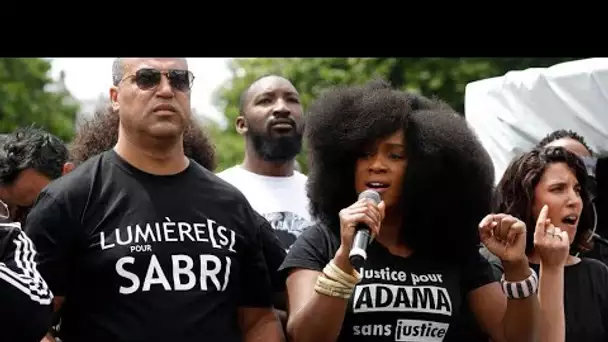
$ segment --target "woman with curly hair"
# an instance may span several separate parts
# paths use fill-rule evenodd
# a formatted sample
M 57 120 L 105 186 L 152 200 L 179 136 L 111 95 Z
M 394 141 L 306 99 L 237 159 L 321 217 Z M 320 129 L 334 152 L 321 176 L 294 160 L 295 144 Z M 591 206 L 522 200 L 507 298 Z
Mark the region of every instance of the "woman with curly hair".
M 538 304 L 536 293 L 538 278 L 529 267 L 525 252 L 524 224 L 520 221 L 507 215 L 489 215 L 493 182 L 493 167 L 488 155 L 462 118 L 447 106 L 420 96 L 395 90 L 383 82 L 373 82 L 367 85 L 328 90 L 311 107 L 306 116 L 306 130 L 310 159 L 308 190 L 312 213 L 318 222 L 303 233 L 293 245 L 281 267 L 288 274 L 287 285 L 289 315 L 286 334 L 294 341 L 469 341 L 458 333 L 460 316 L 464 304 L 468 305 L 482 327 L 495 342 L 533 340 L 536 335 Z M 348 260 L 355 229 L 359 223 L 367 225 L 375 237 L 367 248 L 367 260 L 361 269 L 355 270 Z M 502 259 L 505 266 L 505 276 L 500 283 L 495 281 L 488 261 L 479 254 L 480 235 L 485 245 Z M 381 193 L 380 205 L 365 200 L 357 201 L 358 194 L 368 189 Z M 550 237 L 539 239 L 538 244 L 550 245 Z M 557 252 L 552 248 L 543 257 Z
M 568 242 L 568 246 L 576 246 L 583 237 L 583 233 L 593 227 L 593 216 L 590 197 L 587 185 L 588 175 L 583 161 L 571 152 L 561 147 L 541 147 L 519 156 L 510 163 L 498 185 L 495 194 L 495 211 L 521 218 L 530 226 L 542 215 L 543 207 L 551 230 L 558 234 L 563 229 L 564 240 Z M 554 334 L 549 341 L 608 341 L 608 267 L 598 260 L 564 254 L 565 266 L 556 273 L 545 276 L 546 272 L 539 256 L 540 248 L 532 243 L 536 237 L 528 231 L 526 254 L 531 265 L 541 276 L 540 300 L 541 310 L 545 318 L 540 322 L 551 327 L 540 327 L 545 331 L 550 331 Z M 549 296 L 544 296 L 543 288 L 552 284 L 559 286 L 559 292 Z M 502 266 L 494 259 L 496 266 Z
M 111 106 L 107 106 L 96 111 L 91 119 L 84 121 L 79 127 L 74 138 L 69 146 L 70 161 L 76 164 L 79 164 L 98 154 L 110 150 L 116 145 L 118 138 L 119 120 L 119 116 L 113 111 Z M 215 147 L 211 140 L 195 119 L 191 119 L 184 132 L 184 154 L 212 172 L 217 166 L 215 156 Z

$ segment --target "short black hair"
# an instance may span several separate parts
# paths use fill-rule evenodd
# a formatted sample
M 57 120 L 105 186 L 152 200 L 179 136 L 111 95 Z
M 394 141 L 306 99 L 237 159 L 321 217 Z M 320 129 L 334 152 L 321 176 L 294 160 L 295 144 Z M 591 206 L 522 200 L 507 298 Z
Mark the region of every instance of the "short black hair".
M 536 220 L 532 212 L 532 208 L 535 196 L 535 189 L 548 166 L 554 163 L 566 163 L 574 173 L 581 187 L 581 196 L 583 203 L 583 209 L 572 247 L 581 242 L 582 233 L 593 228 L 593 217 L 591 199 L 587 184 L 589 179 L 586 168 L 582 160 L 569 151 L 561 147 L 539 147 L 518 156 L 511 161 L 496 188 L 493 200 L 493 207 L 494 211 L 508 214 L 523 220 L 527 227 L 527 235 L 526 252 L 530 253 L 534 247 L 533 238 L 536 224 Z
M 68 159 L 68 152 L 67 148 L 62 140 L 54 135 L 42 129 L 31 126 L 16 129 L 13 133 L 4 136 L 0 141 L 1 146 L 0 153 L 0 184 L 9 185 L 15 181 L 21 171 L 28 169 L 33 169 L 51 180 L 58 178 L 62 175 L 63 167 Z
M 560 129 L 550 133 L 543 138 L 536 146 L 538 148 L 544 147 L 549 144 L 557 140 L 567 138 L 572 139 L 578 142 L 586 148 L 592 156 L 594 154 L 592 149 L 588 146 L 584 138 L 579 134 L 571 130 Z
M 259 81 L 267 77 L 271 77 L 272 76 L 276 77 L 285 78 L 283 76 L 275 74 L 267 74 L 262 76 L 261 76 L 256 79 L 252 82 L 250 84 L 243 92 L 241 92 L 239 99 L 239 116 L 244 116 L 244 112 L 250 92 L 253 86 L 257 84 L 258 82 Z
M 110 105 L 96 109 L 92 118 L 84 120 L 78 128 L 74 138 L 69 147 L 70 161 L 79 164 L 98 154 L 112 149 L 116 144 L 118 140 L 118 133 L 120 120 L 119 116 Z M 215 152 L 215 146 L 207 133 L 198 122 L 193 118 L 191 118 L 185 128 L 183 140 L 184 150 L 185 155 L 198 163 L 207 169 L 212 171 L 216 168 L 217 164 Z
M 311 214 L 339 235 L 339 211 L 355 202 L 358 198 L 354 188 L 355 164 L 365 146 L 402 129 L 405 134 L 406 153 L 408 160 L 402 193 L 404 228 L 401 233 L 401 239 L 417 254 L 423 254 L 429 257 L 459 257 L 478 251 L 479 241 L 477 226 L 480 221 L 490 210 L 494 171 L 491 159 L 463 118 L 443 102 L 412 93 L 395 90 L 385 81 L 377 80 L 364 85 L 334 88 L 323 93 L 311 106 L 306 116 L 306 140 L 309 146 L 309 171 L 307 189 L 311 204 Z

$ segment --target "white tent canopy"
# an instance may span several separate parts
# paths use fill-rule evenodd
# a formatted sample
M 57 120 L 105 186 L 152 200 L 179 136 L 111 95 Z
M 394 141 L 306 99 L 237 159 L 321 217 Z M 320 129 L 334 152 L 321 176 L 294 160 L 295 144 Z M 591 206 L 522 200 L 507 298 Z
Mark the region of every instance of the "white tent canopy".
M 564 63 L 547 68 L 534 68 L 521 71 L 511 71 L 503 76 L 474 82 L 467 85 L 465 95 L 465 112 L 467 120 L 474 129 L 493 160 L 498 182 L 508 164 L 515 155 L 532 147 L 547 134 L 558 129 L 567 129 L 575 131 L 584 137 L 594 151 L 608 151 L 608 58 L 594 58 Z

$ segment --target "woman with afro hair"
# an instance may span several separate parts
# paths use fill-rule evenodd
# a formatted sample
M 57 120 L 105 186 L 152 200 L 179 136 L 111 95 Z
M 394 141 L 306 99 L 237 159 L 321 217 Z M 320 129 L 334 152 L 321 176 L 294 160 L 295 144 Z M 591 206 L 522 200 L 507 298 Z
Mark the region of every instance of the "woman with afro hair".
M 489 156 L 463 119 L 447 105 L 413 94 L 392 89 L 381 80 L 366 85 L 332 89 L 323 94 L 311 107 L 305 119 L 310 161 L 308 189 L 312 213 L 318 223 L 305 230 L 292 247 L 280 269 L 287 273 L 288 314 L 287 333 L 292 342 L 370 341 L 470 341 L 460 335 L 463 307 L 467 307 L 494 342 L 534 340 L 537 335 L 539 305 L 536 295 L 538 280 L 525 255 L 525 225 L 519 220 L 507 215 L 489 215 L 493 184 L 493 167 Z M 374 238 L 367 248 L 367 258 L 362 268 L 355 270 L 348 260 L 355 229 L 359 223 L 368 225 Z M 506 269 L 500 282 L 495 280 L 490 264 L 479 253 L 480 236 L 487 248 L 500 258 Z M 382 201 L 377 205 L 368 200 L 358 200 L 358 194 L 370 188 L 381 194 Z M 541 238 L 538 243 L 550 245 Z M 548 254 L 557 252 L 548 247 Z

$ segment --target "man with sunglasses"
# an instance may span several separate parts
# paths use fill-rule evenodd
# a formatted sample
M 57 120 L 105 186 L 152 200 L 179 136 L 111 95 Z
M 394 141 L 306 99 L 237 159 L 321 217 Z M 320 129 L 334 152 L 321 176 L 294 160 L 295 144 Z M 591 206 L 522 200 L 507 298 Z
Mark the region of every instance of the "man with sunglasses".
M 27 221 L 27 230 L 39 251 L 39 268 L 55 295 L 64 298 L 61 333 L 64 342 L 81 341 L 280 341 L 282 337 L 279 323 L 272 310 L 272 292 L 260 240 L 260 233 L 268 223 L 252 209 L 239 191 L 184 155 L 183 133 L 190 114 L 190 90 L 194 78 L 184 59 L 164 58 L 117 59 L 114 65 L 110 100 L 120 119 L 118 141 L 113 149 L 91 158 L 43 190 Z

